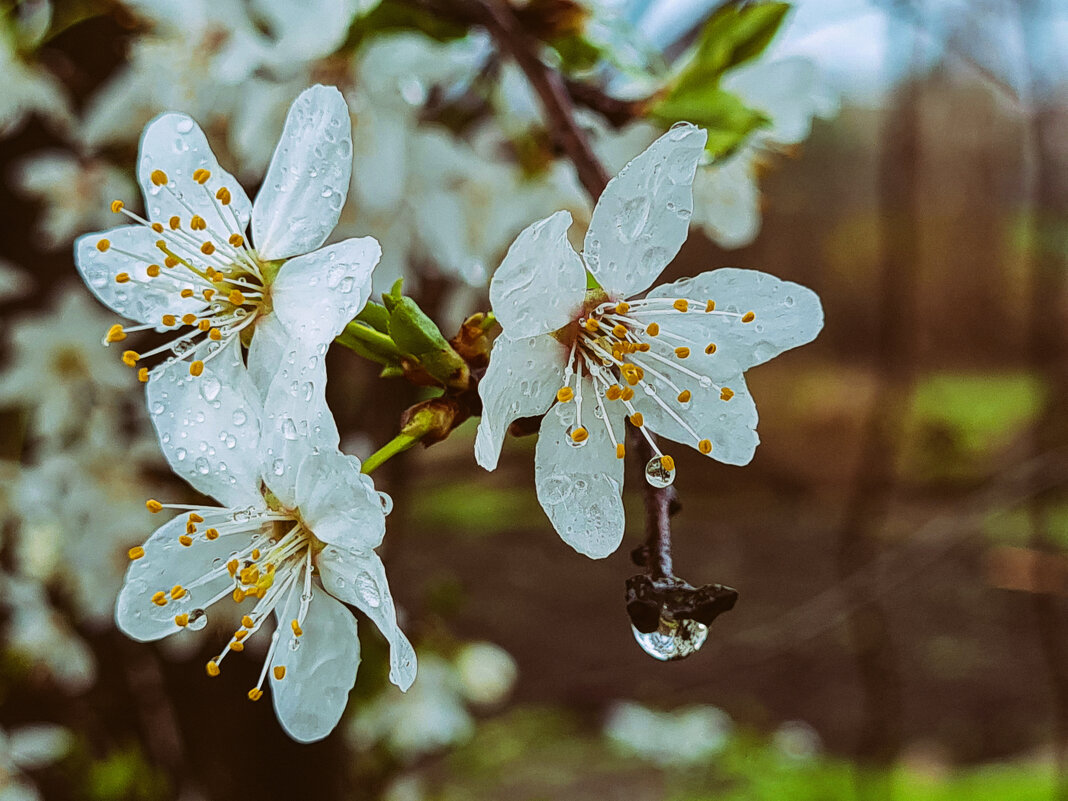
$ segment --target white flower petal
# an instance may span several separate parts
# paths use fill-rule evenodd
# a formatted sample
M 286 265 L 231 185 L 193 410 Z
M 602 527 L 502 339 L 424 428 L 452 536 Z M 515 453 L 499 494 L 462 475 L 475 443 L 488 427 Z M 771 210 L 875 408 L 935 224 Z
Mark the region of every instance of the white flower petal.
M 183 363 L 177 363 L 148 383 L 146 392 L 150 417 L 159 437 L 162 450 L 173 470 L 199 491 L 216 499 L 228 507 L 258 503 L 261 467 L 259 443 L 261 413 L 257 396 L 240 359 L 240 344 L 235 338 L 205 365 L 202 375 L 194 377 L 188 373 Z
M 700 438 L 709 439 L 713 446 L 710 457 L 726 464 L 743 465 L 751 461 L 760 439 L 756 431 L 758 419 L 756 407 L 742 375 L 738 374 L 719 385 L 731 389 L 734 394 L 728 402 L 721 399 L 719 387 L 704 388 L 699 384 L 687 385 L 693 395 L 686 409 L 680 410 L 678 404 L 671 404 L 672 408 L 694 431 Z M 645 425 L 650 431 L 663 437 L 698 449 L 698 441 L 667 412 L 643 392 L 636 392 L 632 402 L 635 408 L 643 414 Z
M 699 169 L 693 184 L 694 208 L 693 223 L 699 226 L 716 242 L 726 248 L 739 248 L 750 244 L 759 233 L 761 221 L 760 193 L 754 172 L 759 151 L 746 145 L 726 159 Z
M 227 572 L 189 591 L 177 600 L 169 599 L 164 606 L 158 606 L 151 599 L 156 592 L 169 593 L 175 585 L 187 587 L 213 570 L 215 559 L 227 560 L 235 549 L 235 537 L 240 537 L 243 544 L 248 542 L 245 534 L 225 534 L 214 540 L 196 538 L 191 546 L 182 546 L 178 538 L 186 533 L 187 515 L 179 515 L 158 528 L 144 544 L 145 555 L 131 562 L 116 604 L 115 619 L 120 630 L 133 639 L 144 642 L 157 640 L 180 630 L 174 620 L 175 616 L 199 608 L 234 584 L 233 580 Z M 215 520 L 207 516 L 202 526 L 219 526 L 221 522 L 230 520 L 228 516 Z
M 622 539 L 625 521 L 621 495 L 624 475 L 624 461 L 618 458 L 604 422 L 594 415 L 592 382 L 585 378 L 583 389 L 584 405 L 581 422 L 590 435 L 581 446 L 575 446 L 567 433 L 575 423 L 575 401 L 555 405 L 543 418 L 535 455 L 535 482 L 539 501 L 559 535 L 576 550 L 592 558 L 604 558 L 616 550 Z M 624 407 L 618 402 L 606 403 L 609 421 L 618 442 L 624 435 Z
M 325 361 L 326 345 L 311 346 L 300 340 L 290 340 L 266 394 L 261 450 L 263 457 L 263 480 L 272 491 L 286 506 L 293 507 L 297 504 L 296 486 L 298 471 L 307 456 L 314 454 L 337 451 L 340 439 L 337 427 L 325 399 L 326 373 Z
M 86 284 L 98 299 L 118 314 L 142 323 L 160 324 L 163 314 L 172 314 L 179 317 L 187 313 L 197 314 L 207 306 L 200 297 L 182 298 L 179 292 L 184 288 L 194 288 L 192 284 L 166 273 L 155 279 L 148 278 L 147 269 L 152 259 L 157 259 L 161 265 L 165 256 L 155 245 L 159 235 L 145 226 L 123 226 L 112 230 L 83 235 L 76 240 L 74 248 L 76 265 Z M 114 279 L 121 273 L 127 273 L 132 280 L 120 284 Z M 111 245 L 102 253 L 97 244 L 106 239 Z
M 254 325 L 253 336 L 248 350 L 247 361 L 247 369 L 250 379 L 257 390 L 261 399 L 265 399 L 267 392 L 290 345 L 291 336 L 274 312 L 259 315 Z
M 324 587 L 336 597 L 355 606 L 372 619 L 390 644 L 390 680 L 402 690 L 406 692 L 415 680 L 417 668 L 416 654 L 408 639 L 398 626 L 395 606 L 389 589 L 384 567 L 379 557 L 372 551 L 355 551 L 328 545 L 321 554 L 318 563 Z
M 730 358 L 743 370 L 766 361 L 787 350 L 812 341 L 823 327 L 823 313 L 819 297 L 810 289 L 759 271 L 734 268 L 722 268 L 654 288 L 647 297 L 687 298 L 701 302 L 715 300 L 717 311 L 743 313 L 754 311 L 755 319 L 749 323 L 741 323 L 739 319 L 714 314 L 686 313 L 661 322 L 662 327 L 702 343 L 713 342 L 717 344 L 717 354 Z
M 519 234 L 492 278 L 489 293 L 492 307 L 506 334 L 513 338 L 528 337 L 553 331 L 566 325 L 579 313 L 586 289 L 586 275 L 582 262 L 566 237 L 572 221 L 570 212 L 560 211 L 545 219 L 532 224 Z
M 583 256 L 589 269 L 607 292 L 615 298 L 629 297 L 648 288 L 685 242 L 693 210 L 692 185 L 697 165 L 702 156 L 707 133 L 694 125 L 680 123 L 658 139 L 627 165 L 608 184 L 594 209 L 584 243 Z
M 478 427 L 475 444 L 475 455 L 477 463 L 489 471 L 496 468 L 505 435 L 511 422 L 521 417 L 542 414 L 547 410 L 561 386 L 568 350 L 552 336 L 542 335 L 513 340 L 503 333 L 494 342 L 487 371 L 477 387 L 484 407 Z
M 159 116 L 146 127 L 141 139 L 138 167 L 138 179 L 144 195 L 147 216 L 152 221 L 166 223 L 173 216 L 179 216 L 186 231 L 193 212 L 205 219 L 208 231 L 220 235 L 224 239 L 234 233 L 245 233 L 251 213 L 251 203 L 236 178 L 219 165 L 202 130 L 189 115 L 171 112 Z M 222 214 L 215 194 L 224 187 L 230 192 L 231 202 Z M 200 168 L 212 173 L 203 186 L 193 179 L 193 175 Z M 156 170 L 162 171 L 168 179 L 167 185 L 156 185 L 152 179 Z
M 296 502 L 304 522 L 320 541 L 348 549 L 369 549 L 379 546 L 385 534 L 385 515 L 382 501 L 370 477 L 361 473 L 359 459 L 334 450 L 308 456 L 297 471 Z
M 317 85 L 304 91 L 294 102 L 287 117 L 284 129 L 254 206 L 252 223 L 253 243 L 263 259 L 274 260 L 310 252 L 321 246 L 337 224 L 348 191 L 353 154 L 349 108 L 337 88 Z
M 345 710 L 349 693 L 354 685 L 360 660 L 360 648 L 356 621 L 349 609 L 313 584 L 311 601 L 302 627 L 303 635 L 297 638 L 291 627 L 291 621 L 297 619 L 300 602 L 300 592 L 291 593 L 286 604 L 275 609 L 280 639 L 271 664 L 271 683 L 274 707 L 280 724 L 292 738 L 303 743 L 313 742 L 324 738 L 335 728 Z M 285 667 L 284 679 L 277 679 L 274 674 L 274 667 Z
M 280 270 L 272 286 L 274 310 L 291 335 L 319 343 L 330 343 L 363 307 L 368 299 L 372 272 L 381 257 L 381 246 L 372 236 L 350 239 L 287 261 Z

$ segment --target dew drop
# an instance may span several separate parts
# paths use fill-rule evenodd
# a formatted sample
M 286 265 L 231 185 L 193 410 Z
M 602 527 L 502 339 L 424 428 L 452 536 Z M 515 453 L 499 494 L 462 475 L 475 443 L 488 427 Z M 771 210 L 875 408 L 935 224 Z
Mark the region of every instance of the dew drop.
M 186 449 L 180 447 L 175 450 L 175 456 L 178 461 L 184 461 L 187 455 Z
M 204 399 L 210 402 L 215 400 L 221 391 L 221 382 L 216 376 L 209 374 L 201 377 L 200 384 L 200 392 Z
M 671 661 L 683 659 L 697 652 L 707 639 L 708 626 L 694 620 L 670 621 L 661 618 L 659 627 L 653 632 L 643 633 L 632 625 L 632 631 L 637 642 L 646 653 L 659 661 Z
M 195 469 L 202 475 L 207 475 L 210 471 L 210 465 L 206 457 L 198 457 L 194 463 Z
M 676 470 L 673 465 L 669 467 L 664 464 L 664 457 L 658 457 L 653 458 L 648 461 L 645 467 L 645 476 L 647 483 L 656 488 L 663 488 L 669 486 L 674 482 L 676 474 Z
M 150 411 L 153 415 L 157 415 L 162 414 L 165 410 L 164 406 L 161 402 L 157 401 L 151 405 Z
M 710 388 L 713 382 L 710 377 L 704 376 L 700 376 L 699 381 L 700 385 L 704 388 Z
M 272 464 L 272 469 L 273 473 L 277 476 L 282 476 L 285 470 L 285 466 L 282 459 L 275 459 Z
M 194 126 L 193 122 L 190 118 L 186 117 L 176 123 L 176 128 L 177 132 L 184 134 L 191 132 Z
M 288 440 L 296 440 L 298 436 L 295 423 L 292 418 L 286 417 L 283 421 L 281 429 L 283 436 Z M 276 473 L 281 476 L 281 472 L 276 468 Z
M 235 426 L 242 426 L 247 420 L 247 413 L 241 409 L 236 409 L 232 415 L 232 421 Z
M 372 608 L 378 608 L 381 604 L 382 598 L 377 586 L 372 577 L 366 573 L 361 573 L 356 576 L 355 582 L 356 588 L 359 593 L 361 598 Z
M 198 608 L 189 613 L 189 620 L 187 626 L 190 629 L 199 631 L 205 628 L 208 622 L 206 611 L 202 608 Z

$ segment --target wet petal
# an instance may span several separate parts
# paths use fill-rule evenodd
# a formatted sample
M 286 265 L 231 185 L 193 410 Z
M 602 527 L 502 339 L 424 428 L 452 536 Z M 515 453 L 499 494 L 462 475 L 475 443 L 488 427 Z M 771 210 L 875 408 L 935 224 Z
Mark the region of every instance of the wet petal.
M 402 690 L 406 692 L 415 680 L 417 667 L 415 651 L 397 623 L 396 609 L 389 589 L 384 567 L 379 557 L 372 551 L 355 551 L 328 545 L 320 555 L 318 563 L 324 587 L 336 597 L 355 606 L 371 618 L 390 644 L 390 680 Z
M 205 219 L 208 232 L 220 234 L 223 239 L 234 233 L 244 233 L 248 225 L 252 206 L 246 194 L 234 176 L 220 167 L 203 132 L 190 116 L 179 113 L 167 113 L 158 117 L 147 126 L 141 138 L 138 177 L 144 196 L 147 215 L 151 221 L 165 223 L 173 216 L 178 216 L 186 228 L 193 213 Z M 228 190 L 231 201 L 226 208 L 217 201 L 216 195 L 222 187 Z M 194 173 L 201 169 L 209 171 L 211 175 L 202 186 L 194 179 Z M 161 170 L 167 178 L 166 184 L 158 185 L 153 179 Z
M 239 341 L 234 339 L 206 364 L 201 376 L 191 376 L 182 362 L 175 365 L 147 384 L 147 401 L 151 419 L 158 435 L 163 452 L 173 470 L 199 491 L 216 499 L 228 507 L 260 503 L 261 495 L 259 491 L 261 467 L 259 444 L 261 410 L 255 391 L 241 362 Z
M 287 261 L 280 270 L 272 286 L 272 295 L 275 311 L 292 336 L 305 338 L 316 342 L 329 343 L 363 307 L 369 297 L 371 274 L 381 256 L 381 247 L 373 237 L 362 237 L 344 241 Z
M 305 743 L 323 739 L 336 727 L 346 707 L 349 693 L 354 685 L 360 660 L 360 648 L 356 621 L 351 611 L 313 584 L 311 601 L 302 625 L 303 635 L 296 637 L 290 623 L 298 617 L 300 592 L 291 592 L 286 603 L 275 610 L 280 639 L 271 663 L 271 684 L 274 707 L 280 724 L 293 739 Z M 283 679 L 275 678 L 275 667 L 285 667 Z
M 296 484 L 298 472 L 305 458 L 313 454 L 337 451 L 340 439 L 337 427 L 325 399 L 326 369 L 324 360 L 326 345 L 290 339 L 266 394 L 261 451 L 264 459 L 263 480 L 272 491 L 286 506 L 293 507 L 297 504 Z
M 385 515 L 382 500 L 374 486 L 371 477 L 361 474 L 359 458 L 335 451 L 309 455 L 299 468 L 295 492 L 297 505 L 305 523 L 320 541 L 349 549 L 367 549 L 378 547 L 385 534 Z
M 105 231 L 83 235 L 77 239 L 74 246 L 76 266 L 88 287 L 98 299 L 118 314 L 142 323 L 160 324 L 164 313 L 180 317 L 187 313 L 199 314 L 207 305 L 198 297 L 182 298 L 179 293 L 185 288 L 195 288 L 192 284 L 167 272 L 154 279 L 148 277 L 147 269 L 151 263 L 162 264 L 165 255 L 154 245 L 160 236 L 145 226 L 123 226 Z M 129 275 L 130 281 L 118 283 L 115 278 L 122 273 Z M 103 239 L 107 242 L 106 250 L 100 250 Z
M 562 344 L 551 336 L 543 335 L 513 340 L 502 334 L 493 344 L 488 369 L 477 387 L 483 403 L 483 413 L 478 426 L 475 445 L 475 457 L 479 465 L 489 470 L 495 469 L 508 426 L 516 419 L 544 413 L 562 385 L 564 366 L 569 353 Z
M 812 341 L 823 327 L 823 313 L 819 297 L 811 290 L 798 284 L 784 281 L 763 272 L 733 268 L 722 268 L 654 288 L 648 297 L 686 298 L 700 302 L 715 301 L 716 310 L 744 314 L 752 310 L 756 316 L 750 323 L 743 323 L 737 318 L 695 311 L 677 315 L 664 323 L 672 331 L 700 342 L 715 342 L 718 353 L 733 360 L 742 370 L 767 361 L 784 351 Z
M 186 533 L 187 515 L 183 514 L 169 521 L 156 530 L 144 545 L 144 556 L 131 562 L 116 604 L 115 619 L 120 630 L 133 639 L 141 641 L 157 640 L 180 630 L 174 620 L 176 615 L 192 613 L 196 609 L 205 608 L 210 600 L 234 585 L 234 581 L 224 569 L 219 576 L 188 591 L 176 601 L 168 596 L 175 584 L 187 587 L 214 570 L 216 560 L 226 561 L 235 549 L 235 539 L 240 537 L 242 547 L 248 542 L 247 533 L 224 534 L 217 539 L 210 541 L 198 535 L 191 546 L 182 546 L 178 538 Z M 230 519 L 228 509 L 216 515 L 204 515 L 206 521 L 198 526 L 203 530 L 210 526 L 219 527 Z M 151 600 L 156 592 L 168 593 L 167 603 L 161 607 Z
M 757 150 L 743 146 L 739 151 L 714 165 L 699 168 L 693 184 L 694 208 L 693 223 L 699 226 L 716 242 L 726 248 L 739 248 L 750 244 L 759 232 L 761 220 L 759 187 L 754 173 Z
M 585 295 L 586 277 L 582 262 L 567 239 L 567 231 L 573 221 L 569 212 L 560 211 L 545 219 L 532 224 L 519 234 L 492 278 L 489 291 L 492 308 L 507 335 L 516 339 L 545 333 L 561 328 L 577 316 Z
M 666 399 L 673 411 L 692 428 L 699 438 L 711 440 L 712 445 L 711 458 L 727 464 L 743 465 L 751 461 L 760 439 L 756 431 L 758 417 L 756 407 L 742 375 L 739 373 L 716 387 L 704 387 L 698 384 L 691 387 L 692 398 L 685 407 Z M 637 392 L 631 402 L 643 415 L 646 427 L 653 433 L 699 450 L 699 440 L 692 435 L 658 404 L 641 392 Z M 728 387 L 734 396 L 725 402 L 720 395 L 720 387 Z
M 593 212 L 584 243 L 583 256 L 589 269 L 608 293 L 617 298 L 629 297 L 648 288 L 677 253 L 687 236 L 689 222 L 693 212 L 692 183 L 707 137 L 706 132 L 688 123 L 680 123 L 658 139 L 608 183 Z
M 268 390 L 290 345 L 290 334 L 273 311 L 259 316 L 254 324 L 253 335 L 248 351 L 247 360 L 247 372 L 261 399 L 265 399 Z
M 604 422 L 593 415 L 593 385 L 586 379 L 583 388 L 584 403 L 581 423 L 590 436 L 581 446 L 575 446 L 567 432 L 575 425 L 575 402 L 556 404 L 543 418 L 535 454 L 535 480 L 538 499 L 559 535 L 576 550 L 592 558 L 603 558 L 615 551 L 622 539 L 625 521 L 621 496 L 624 474 L 624 460 L 618 458 Z M 625 435 L 622 404 L 610 401 L 607 405 L 609 422 L 618 441 Z
M 349 108 L 337 88 L 317 85 L 304 91 L 294 102 L 288 114 L 283 132 L 255 203 L 252 222 L 253 242 L 262 258 L 274 260 L 311 252 L 322 245 L 337 224 L 348 190 L 353 154 Z

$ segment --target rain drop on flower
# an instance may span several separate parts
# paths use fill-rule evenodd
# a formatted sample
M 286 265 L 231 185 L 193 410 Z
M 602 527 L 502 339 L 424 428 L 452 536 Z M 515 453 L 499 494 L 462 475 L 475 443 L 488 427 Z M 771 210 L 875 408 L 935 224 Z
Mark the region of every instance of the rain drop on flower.
M 356 587 L 360 595 L 363 599 L 370 607 L 375 608 L 379 607 L 381 603 L 381 595 L 376 584 L 370 575 L 365 573 L 361 573 L 356 576 L 355 582 Z
M 384 492 L 380 492 L 378 493 L 382 506 L 384 515 L 388 515 L 392 512 L 393 506 L 393 502 L 391 496 Z
M 665 461 L 671 457 L 654 457 L 648 461 L 645 467 L 645 476 L 647 483 L 656 488 L 663 488 L 671 485 L 675 481 L 676 471 L 673 462 L 669 461 L 665 465 Z
M 661 661 L 672 661 L 686 658 L 697 652 L 705 642 L 708 632 L 708 626 L 693 620 L 671 621 L 661 618 L 659 627 L 654 632 L 644 633 L 632 625 L 632 630 L 637 642 L 647 654 Z
M 208 622 L 207 614 L 203 608 L 196 608 L 189 615 L 188 628 L 194 630 L 201 630 L 205 628 Z
M 286 417 L 283 421 L 281 431 L 286 440 L 296 440 L 298 436 L 294 419 Z
M 200 384 L 200 392 L 206 401 L 213 401 L 218 396 L 221 389 L 221 383 L 219 379 L 213 375 L 208 374 L 201 377 Z

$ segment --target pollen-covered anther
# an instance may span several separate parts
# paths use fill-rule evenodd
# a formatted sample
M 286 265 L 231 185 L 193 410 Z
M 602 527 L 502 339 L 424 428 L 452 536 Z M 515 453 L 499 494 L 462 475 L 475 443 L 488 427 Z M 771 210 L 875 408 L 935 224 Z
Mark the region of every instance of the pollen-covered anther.
M 705 308 L 705 312 L 708 313 L 715 311 L 716 307 L 716 302 L 711 299 L 707 301 Z
M 709 355 L 714 354 L 717 350 L 717 345 L 714 343 L 709 343 L 705 348 L 705 353 Z
M 653 322 L 648 324 L 646 328 L 645 333 L 650 336 L 657 336 L 660 330 L 659 325 L 655 322 Z
M 208 528 L 205 532 L 205 536 L 207 540 L 211 541 L 215 540 L 219 537 L 219 533 L 217 529 L 213 528 Z
M 675 466 L 674 459 L 669 455 L 665 454 L 660 457 L 661 467 L 662 465 L 663 469 L 669 472 L 674 470 Z
M 170 596 L 172 600 L 176 600 L 181 598 L 186 595 L 186 589 L 179 584 L 175 584 L 172 588 L 170 592 Z
M 254 701 L 258 701 L 263 695 L 263 691 L 258 688 L 253 688 L 248 692 L 248 696 L 249 700 Z
M 711 453 L 712 449 L 712 442 L 708 439 L 701 439 L 698 444 L 698 450 L 703 454 L 707 455 Z
M 166 593 L 162 591 L 157 591 L 152 597 L 152 601 L 155 605 L 160 606 L 166 605 L 167 601 Z
M 235 306 L 240 306 L 245 303 L 245 299 L 243 293 L 236 289 L 232 289 L 228 296 L 229 302 Z
M 621 398 L 623 391 L 621 387 L 617 384 L 613 384 L 607 388 L 605 395 L 606 399 L 612 401 L 618 400 Z
M 207 228 L 207 224 L 203 217 L 194 214 L 190 220 L 190 228 L 193 230 L 204 230 Z
M 115 324 L 110 327 L 106 335 L 106 341 L 109 343 L 118 342 L 124 340 L 127 336 L 123 328 L 120 324 Z
M 616 457 L 619 459 L 623 459 L 625 456 L 625 445 L 622 443 L 616 443 Z
M 561 387 L 556 394 L 557 401 L 563 403 L 571 401 L 574 397 L 574 392 L 572 388 L 568 387 Z
M 242 626 L 249 629 L 255 624 L 253 620 L 249 615 L 244 615 L 241 620 Z
M 173 230 L 178 230 L 181 225 L 181 221 L 179 216 L 174 215 L 169 218 L 168 223 L 169 227 Z
M 162 325 L 170 327 L 177 325 L 177 317 L 172 314 L 164 314 L 161 319 Z
M 157 169 L 150 174 L 150 181 L 156 186 L 162 186 L 168 183 L 168 177 L 164 171 Z
M 199 377 L 203 373 L 204 367 L 204 362 L 201 360 L 197 360 L 190 363 L 189 370 L 190 376 Z
M 192 298 L 195 294 L 193 289 L 188 287 L 180 290 L 180 297 L 187 299 Z M 190 315 L 183 316 L 183 323 L 186 316 L 187 318 Z
M 128 550 L 128 555 L 131 560 L 136 560 L 142 558 L 145 554 L 145 549 L 141 546 L 137 546 L 132 548 Z
M 625 302 L 621 302 L 616 305 L 614 310 L 616 314 L 623 315 L 628 313 L 630 309 L 630 305 Z
M 596 318 L 590 317 L 584 321 L 583 325 L 588 332 L 595 333 L 600 330 L 600 323 Z
M 728 401 L 735 396 L 734 391 L 727 387 L 723 387 L 720 393 L 720 399 L 724 401 Z
M 634 396 L 634 391 L 632 387 L 628 386 L 623 388 L 620 397 L 621 400 L 626 401 L 630 401 Z
M 146 269 L 146 273 L 149 277 L 154 278 L 159 276 L 161 272 L 161 267 L 157 264 L 150 264 Z
M 122 359 L 123 363 L 130 367 L 134 367 L 140 356 L 136 351 L 128 350 L 122 354 Z
M 692 393 L 688 390 L 682 390 L 677 397 L 678 402 L 683 403 L 688 403 L 692 397 Z
M 587 429 L 581 426 L 573 429 L 570 433 L 570 437 L 574 443 L 579 443 L 583 442 L 588 438 L 589 434 Z
M 174 619 L 175 624 L 180 627 L 186 627 L 189 622 L 189 615 L 186 613 L 181 613 L 183 614 L 176 615 Z
M 194 181 L 201 185 L 205 184 L 211 177 L 211 171 L 201 168 L 194 171 L 193 176 Z
M 149 375 L 148 368 L 144 367 L 138 369 L 137 375 L 138 381 L 142 383 L 147 383 L 149 379 Z
M 206 663 L 205 669 L 208 676 L 213 677 L 220 675 L 221 669 L 214 658 Z
M 123 201 L 119 200 L 115 200 L 110 204 L 110 208 L 113 213 L 120 213 L 124 207 Z
M 172 269 L 180 263 L 178 258 L 173 256 L 167 256 L 164 260 L 164 266 L 168 268 L 168 269 Z M 192 294 L 182 296 L 186 297 L 192 297 Z M 192 289 L 188 291 L 192 293 Z
M 627 332 L 627 328 L 621 323 L 614 325 L 612 332 L 615 337 L 622 339 L 626 336 Z
M 106 252 L 110 249 L 111 245 L 110 240 L 106 238 L 102 238 L 96 243 L 96 247 L 98 251 L 102 253 Z
M 163 233 L 164 229 L 163 225 L 159 222 L 155 222 L 151 224 L 151 228 L 154 232 L 159 233 Z
M 232 199 L 231 192 L 225 187 L 221 187 L 216 193 L 216 197 L 224 206 L 229 205 Z
M 210 319 L 202 319 L 198 321 L 197 326 L 200 331 L 205 332 L 209 331 L 212 328 Z
M 237 559 L 231 559 L 226 566 L 228 571 L 232 577 L 234 577 L 239 566 L 239 563 Z
M 244 239 L 242 235 L 235 233 L 230 236 L 228 240 L 229 244 L 235 247 L 242 247 L 244 244 Z
M 187 534 L 179 536 L 179 541 L 182 546 L 188 547 L 193 544 L 193 538 Z
M 298 637 L 302 636 L 303 632 L 302 628 L 299 624 L 298 620 L 294 619 L 291 622 L 291 628 L 295 636 Z
M 634 426 L 639 427 L 643 426 L 644 422 L 644 418 L 641 412 L 636 412 L 629 416 L 630 421 Z
M 748 311 L 742 316 L 741 321 L 743 323 L 748 323 L 752 322 L 755 318 L 755 313 L 752 311 Z
M 115 275 L 115 279 L 116 283 L 120 284 L 124 284 L 130 282 L 131 278 L 129 274 L 125 272 L 121 272 Z
M 199 523 L 204 522 L 204 518 L 196 512 L 190 512 L 187 518 L 188 522 L 195 523 Z
M 201 252 L 206 255 L 213 255 L 216 249 L 214 244 L 209 241 L 205 241 L 200 247 Z
M 239 629 L 234 633 L 233 638 L 237 641 L 243 641 L 247 636 L 249 632 L 244 629 Z
M 235 588 L 232 594 L 232 598 L 235 603 L 240 603 L 246 599 L 247 595 L 241 588 Z
M 234 640 L 229 643 L 229 649 L 236 652 L 240 652 L 244 650 L 244 643 L 238 640 Z
M 222 337 L 221 331 L 217 328 L 213 328 L 209 330 L 208 335 L 209 339 L 216 341 L 220 341 Z
M 677 299 L 672 304 L 675 309 L 681 312 L 687 312 L 689 305 L 687 299 Z
M 687 358 L 690 354 L 690 349 L 687 347 L 677 347 L 674 351 L 676 357 L 682 359 Z
M 273 674 L 276 680 L 281 680 L 285 677 L 286 673 L 286 667 L 279 665 L 273 668 Z

